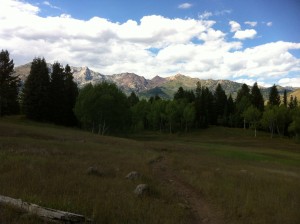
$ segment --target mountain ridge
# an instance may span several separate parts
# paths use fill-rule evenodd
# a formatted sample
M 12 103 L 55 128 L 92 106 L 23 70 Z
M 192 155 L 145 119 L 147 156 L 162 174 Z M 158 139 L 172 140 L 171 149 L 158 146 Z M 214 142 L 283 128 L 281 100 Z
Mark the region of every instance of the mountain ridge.
M 175 75 L 164 78 L 157 75 L 151 79 L 147 79 L 143 76 L 128 72 L 110 75 L 106 75 L 92 70 L 86 66 L 78 67 L 71 66 L 71 70 L 73 73 L 74 81 L 81 87 L 89 83 L 99 83 L 105 81 L 114 83 L 123 91 L 128 95 L 132 92 L 134 92 L 141 97 L 148 98 L 154 95 L 158 95 L 163 98 L 171 99 L 180 86 L 188 90 L 194 90 L 198 81 L 203 87 L 207 87 L 210 91 L 214 91 L 218 84 L 222 84 L 221 85 L 227 95 L 231 94 L 235 98 L 239 89 L 244 84 L 229 80 L 224 80 L 202 79 L 190 77 L 179 73 Z M 20 78 L 23 83 L 30 72 L 31 63 L 29 63 L 15 67 L 15 72 Z M 278 90 L 281 95 L 285 89 L 289 92 L 295 91 L 300 88 L 286 87 L 278 86 Z M 260 87 L 261 91 L 265 98 L 267 97 L 270 88 Z M 51 72 L 51 64 L 47 64 L 48 66 L 49 72 Z

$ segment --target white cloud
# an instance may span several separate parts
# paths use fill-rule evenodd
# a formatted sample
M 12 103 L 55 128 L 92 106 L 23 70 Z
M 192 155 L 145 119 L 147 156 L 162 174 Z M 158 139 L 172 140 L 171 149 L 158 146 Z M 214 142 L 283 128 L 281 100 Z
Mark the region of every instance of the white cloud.
M 233 37 L 234 38 L 242 40 L 249 38 L 252 39 L 256 36 L 257 32 L 253 29 L 247 29 L 245 30 L 240 30 L 236 31 Z
M 203 19 L 201 20 L 206 19 L 207 19 L 212 16 L 213 16 L 213 13 L 208 11 L 205 11 L 205 12 L 199 15 L 198 14 L 199 19 Z
M 257 22 L 255 21 L 246 21 L 245 23 L 246 25 L 250 25 L 251 27 L 255 27 L 257 24 Z
M 192 4 L 190 3 L 183 3 L 179 5 L 178 8 L 181 9 L 188 9 L 192 7 Z
M 250 48 L 242 48 L 242 42 L 237 38 L 235 42 L 226 37 L 226 33 L 214 28 L 215 21 L 188 19 L 171 19 L 156 15 L 142 17 L 140 21 L 129 20 L 124 23 L 115 23 L 103 18 L 95 17 L 88 20 L 75 19 L 68 15 L 63 14 L 57 17 L 40 17 L 38 8 L 22 1 L 12 0 L 0 0 L 1 5 L 0 12 L 0 49 L 7 49 L 17 65 L 27 63 L 37 56 L 44 56 L 48 62 L 58 61 L 64 64 L 68 63 L 74 66 L 87 66 L 106 75 L 124 72 L 133 72 L 150 78 L 156 75 L 166 76 L 173 75 L 179 72 L 196 77 L 203 78 L 226 79 L 242 79 L 246 76 L 250 79 L 268 83 L 266 80 L 287 78 L 288 72 L 300 72 L 300 59 L 292 55 L 289 50 L 300 49 L 300 43 L 280 42 L 269 43 Z M 237 22 L 231 21 L 234 35 L 240 35 L 249 38 L 255 36 L 253 31 L 242 30 Z M 159 49 L 157 53 L 150 52 L 150 48 Z
M 60 11 L 61 8 L 57 6 L 53 5 L 48 1 L 44 1 L 43 4 L 50 7 L 51 8 L 55 9 L 59 9 Z
M 273 23 L 271 22 L 267 22 L 267 26 L 269 26 L 269 27 L 273 25 Z
M 235 21 L 230 21 L 229 24 L 231 27 L 231 32 L 235 32 L 240 30 L 241 28 L 240 24 Z
M 218 16 L 222 16 L 227 14 L 231 14 L 232 10 L 230 10 L 226 9 L 226 10 L 219 11 L 215 11 L 214 14 L 214 15 Z
M 284 79 L 280 79 L 278 82 L 279 85 L 283 86 L 296 87 L 300 87 L 300 78 L 282 78 Z

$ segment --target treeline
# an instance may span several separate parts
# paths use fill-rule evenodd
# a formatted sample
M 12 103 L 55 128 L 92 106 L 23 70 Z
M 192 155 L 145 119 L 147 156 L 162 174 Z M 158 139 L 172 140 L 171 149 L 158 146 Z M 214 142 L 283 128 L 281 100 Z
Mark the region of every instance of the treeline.
M 28 118 L 36 121 L 49 122 L 60 125 L 73 126 L 77 126 L 77 120 L 74 114 L 73 109 L 77 98 L 78 92 L 77 84 L 73 81 L 73 77 L 70 66 L 68 64 L 63 68 L 60 63 L 57 62 L 53 64 L 51 73 L 49 70 L 46 61 L 42 58 L 34 58 L 31 65 L 30 73 L 21 89 L 21 82 L 18 76 L 14 72 L 14 65 L 13 60 L 10 59 L 8 51 L 1 50 L 0 55 L 0 116 L 22 113 Z
M 140 100 L 134 93 L 127 97 L 115 84 L 104 82 L 96 85 L 88 84 L 79 91 L 77 85 L 73 80 L 70 66 L 63 67 L 57 62 L 53 64 L 50 72 L 44 58 L 35 58 L 32 62 L 30 73 L 20 91 L 20 80 L 14 73 L 14 62 L 10 60 L 8 52 L 2 50 L 0 54 L 0 116 L 22 113 L 28 118 L 36 121 L 49 122 L 61 125 L 74 126 L 78 125 L 83 128 L 102 135 L 106 134 L 129 133 L 147 130 L 172 133 L 179 132 L 188 132 L 192 130 L 207 128 L 211 125 L 244 128 L 253 128 L 256 136 L 256 129 L 269 131 L 271 135 L 293 135 L 298 136 L 300 132 L 300 108 L 296 97 L 287 98 L 286 91 L 282 101 L 275 85 L 271 88 L 267 105 L 256 83 L 250 88 L 244 83 L 234 100 L 231 95 L 227 97 L 221 85 L 217 85 L 214 93 L 197 82 L 195 90 L 184 90 L 181 86 L 174 95 L 173 100 L 164 100 L 157 96 L 152 97 L 148 100 L 144 99 Z

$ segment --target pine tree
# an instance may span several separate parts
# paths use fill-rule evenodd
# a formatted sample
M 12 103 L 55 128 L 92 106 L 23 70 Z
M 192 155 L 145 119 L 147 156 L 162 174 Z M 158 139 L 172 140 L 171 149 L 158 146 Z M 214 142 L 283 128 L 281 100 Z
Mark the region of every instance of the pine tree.
M 215 106 L 217 122 L 218 123 L 220 124 L 224 122 L 225 109 L 227 104 L 227 97 L 224 90 L 223 89 L 219 83 L 216 88 L 215 95 L 214 93 L 215 101 Z
M 269 96 L 269 105 L 274 106 L 279 106 L 281 101 L 280 102 L 280 98 L 276 85 L 275 87 L 275 83 L 271 88 Z
M 65 118 L 64 115 L 65 107 L 64 84 L 64 70 L 60 64 L 61 63 L 55 62 L 52 66 L 52 70 L 50 82 L 49 95 L 50 105 L 49 103 L 51 113 L 50 114 L 50 120 L 56 124 L 62 124 Z
M 139 102 L 139 99 L 137 95 L 132 91 L 130 95 L 129 97 L 128 95 L 128 100 L 129 104 L 131 107 L 135 105 Z
M 23 90 L 23 94 L 22 105 L 24 114 L 30 119 L 41 121 L 49 121 L 50 112 L 49 109 L 49 85 L 50 83 L 49 74 L 46 62 L 44 58 L 43 59 L 39 58 L 35 58 L 32 63 L 30 73 L 25 82 Z
M 64 117 L 64 124 L 70 126 L 76 125 L 77 124 L 77 120 L 74 114 L 73 109 L 74 109 L 79 90 L 76 82 L 74 82 L 73 77 L 70 66 L 68 64 L 65 66 L 64 75 L 64 97 L 65 103 Z
M 258 87 L 257 83 L 255 82 L 251 90 L 251 101 L 252 105 L 258 109 L 258 110 L 262 112 L 264 109 L 264 100 L 260 90 Z
M 251 98 L 250 91 L 249 87 L 245 84 L 243 84 L 241 89 L 238 91 L 236 100 L 235 105 L 236 103 L 236 108 L 235 121 L 236 125 L 240 127 L 243 125 L 245 129 L 245 119 L 243 119 L 242 115 L 247 108 L 251 105 Z
M 284 106 L 287 107 L 287 92 L 285 88 L 284 92 L 283 101 Z
M 5 52 L 3 49 L 0 53 L 0 117 L 6 115 L 19 113 L 18 94 L 18 90 L 20 83 L 20 79 L 12 73 L 14 73 L 14 64 L 13 60 L 10 60 L 9 54 L 7 50 Z

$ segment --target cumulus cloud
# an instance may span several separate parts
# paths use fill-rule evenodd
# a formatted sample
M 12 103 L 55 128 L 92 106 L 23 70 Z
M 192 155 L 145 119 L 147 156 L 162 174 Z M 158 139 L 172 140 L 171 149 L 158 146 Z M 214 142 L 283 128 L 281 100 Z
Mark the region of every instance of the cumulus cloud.
M 266 25 L 270 27 L 274 24 L 271 22 L 267 22 Z
M 74 66 L 87 66 L 106 75 L 124 72 L 133 72 L 150 78 L 156 75 L 166 76 L 173 75 L 179 72 L 194 77 L 220 79 L 242 79 L 246 76 L 253 80 L 260 79 L 261 84 L 269 79 L 285 79 L 289 72 L 300 72 L 300 60 L 288 51 L 300 49 L 300 43 L 280 42 L 269 43 L 250 48 L 244 48 L 239 38 L 234 41 L 226 39 L 227 34 L 215 28 L 215 21 L 200 19 L 172 19 L 157 15 L 145 16 L 138 21 L 130 20 L 123 23 L 115 23 L 103 18 L 95 17 L 88 20 L 81 20 L 65 14 L 55 17 L 41 17 L 38 13 L 40 9 L 23 1 L 13 0 L 0 0 L 1 4 L 0 13 L 0 49 L 8 49 L 17 66 L 29 62 L 36 56 L 44 56 L 48 62 L 57 61 Z M 241 30 L 239 22 L 231 21 L 231 27 L 236 36 L 240 35 L 249 38 L 256 35 L 253 31 Z M 155 53 L 150 49 L 156 49 Z
M 250 25 L 251 27 L 255 27 L 257 24 L 257 22 L 255 21 L 246 21 L 245 23 L 246 25 Z
M 179 5 L 178 8 L 181 9 L 188 9 L 192 7 L 192 4 L 190 3 L 183 3 Z
M 231 27 L 231 32 L 233 32 L 235 33 L 233 37 L 233 38 L 241 40 L 247 39 L 248 38 L 253 39 L 256 35 L 257 34 L 256 30 L 252 29 L 241 30 L 241 26 L 238 22 L 234 21 L 230 21 L 229 24 Z M 255 23 L 253 22 L 247 22 L 250 23 Z
M 300 87 L 300 78 L 282 78 L 284 79 L 280 79 L 278 82 L 279 85 L 293 87 Z
M 233 38 L 239 39 L 242 40 L 249 38 L 252 39 L 256 36 L 257 32 L 253 29 L 247 29 L 245 30 L 239 30 L 234 34 Z
M 231 27 L 231 32 L 235 32 L 240 30 L 241 28 L 240 24 L 235 21 L 230 21 L 229 24 Z

